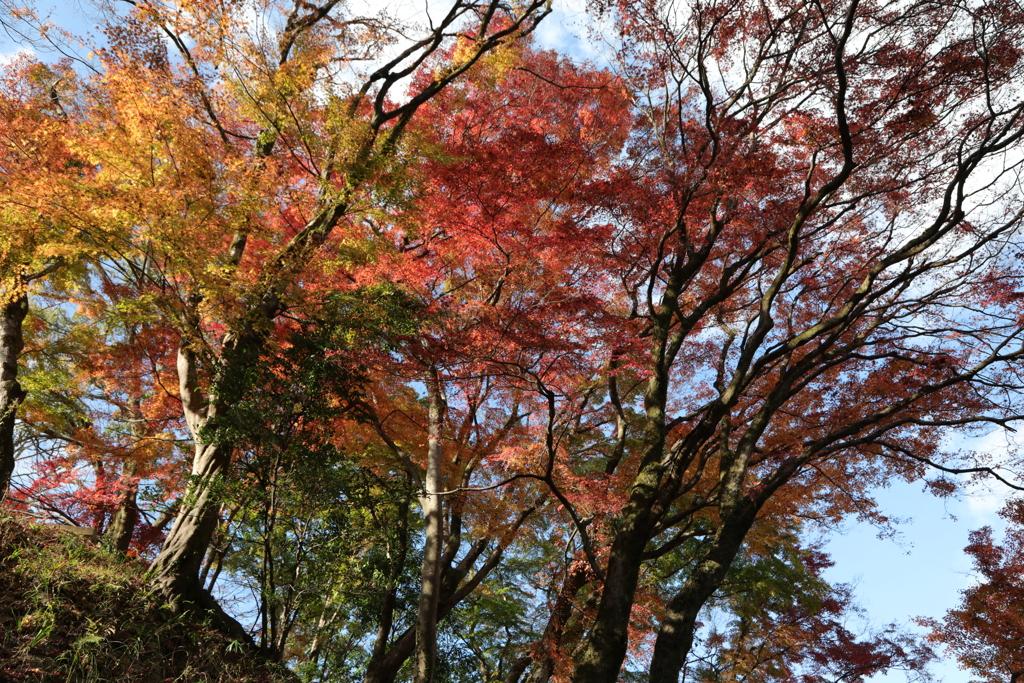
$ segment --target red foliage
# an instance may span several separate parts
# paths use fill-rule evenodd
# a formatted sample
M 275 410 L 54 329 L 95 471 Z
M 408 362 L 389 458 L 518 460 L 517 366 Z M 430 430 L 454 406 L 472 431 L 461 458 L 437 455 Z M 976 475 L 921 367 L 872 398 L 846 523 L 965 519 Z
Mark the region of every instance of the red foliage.
M 996 543 L 990 526 L 970 533 L 970 544 L 964 550 L 972 556 L 979 583 L 963 591 L 960 607 L 949 611 L 941 623 L 929 621 L 933 640 L 943 643 L 965 668 L 986 683 L 1014 683 L 1024 675 L 1024 501 L 1018 499 L 1010 502 L 1000 513 L 1009 526 L 1002 543 Z

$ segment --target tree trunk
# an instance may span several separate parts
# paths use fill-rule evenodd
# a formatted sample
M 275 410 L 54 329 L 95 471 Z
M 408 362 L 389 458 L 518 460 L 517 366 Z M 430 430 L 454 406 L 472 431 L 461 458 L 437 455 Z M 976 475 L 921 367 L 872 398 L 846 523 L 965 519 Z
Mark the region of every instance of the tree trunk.
M 518 683 L 525 673 L 524 683 L 547 683 L 554 671 L 562 647 L 565 627 L 574 612 L 576 594 L 591 580 L 590 570 L 585 561 L 577 561 L 570 567 L 565 576 L 557 598 L 551 610 L 545 630 L 541 638 L 530 647 L 530 651 L 515 663 L 506 678 L 506 683 Z M 525 670 L 530 666 L 530 672 Z
M 416 632 L 415 628 L 409 628 L 396 639 L 385 655 L 375 662 L 373 668 L 368 668 L 362 683 L 393 683 L 401 667 L 414 652 L 416 648 Z
M 514 662 L 505 678 L 504 683 L 519 683 L 522 676 L 525 672 L 528 666 L 532 663 L 533 659 L 532 654 L 525 654 L 519 658 Z
M 742 545 L 743 541 L 753 522 L 757 507 L 754 503 L 749 503 L 737 511 L 733 519 L 726 521 L 713 541 L 711 547 L 681 589 L 669 603 L 657 637 L 650 669 L 650 683 L 677 683 L 693 642 L 698 614 L 708 600 L 720 586 Z
M 426 524 L 424 534 L 424 550 L 421 574 L 421 593 L 419 603 L 416 630 L 416 644 L 415 683 L 433 683 L 436 652 L 438 609 L 441 578 L 441 560 L 443 537 L 442 503 L 439 493 L 442 489 L 442 457 L 441 436 L 444 413 L 444 403 L 437 368 L 431 368 L 427 383 L 429 405 L 427 463 L 424 490 L 420 497 L 420 501 Z
M 409 500 L 404 498 L 398 507 L 398 516 L 401 521 L 397 540 L 398 546 L 395 556 L 391 558 L 391 566 L 389 570 L 388 585 L 381 607 L 377 633 L 369 662 L 367 666 L 367 671 L 376 671 L 387 652 L 387 646 L 392 633 L 394 622 L 394 614 L 398 599 L 398 587 L 403 571 L 408 551 L 408 528 Z
M 198 610 L 207 613 L 215 624 L 235 639 L 257 650 L 256 645 L 248 631 L 236 620 L 225 612 L 199 580 L 199 571 L 220 520 L 220 485 L 230 459 L 231 449 L 222 445 L 199 443 L 196 448 L 192 472 L 193 478 L 182 501 L 174 524 L 165 541 L 160 554 L 151 566 L 155 585 L 168 602 L 177 610 Z
M 205 592 L 199 582 L 199 570 L 219 521 L 219 500 L 218 489 L 230 459 L 230 448 L 214 443 L 197 443 L 195 450 L 191 481 L 173 526 L 165 541 L 160 554 L 151 566 L 157 586 L 166 597 L 173 600 L 180 598 L 194 602 L 200 600 L 200 594 Z
M 665 441 L 662 402 L 649 411 L 645 451 L 640 471 L 634 482 L 629 499 L 621 515 L 621 523 L 611 546 L 600 602 L 594 625 L 573 679 L 574 683 L 616 683 L 628 648 L 628 626 L 643 561 L 642 557 L 654 525 L 653 510 L 663 478 L 663 467 L 660 463 Z
M 138 485 L 136 478 L 138 468 L 138 462 L 132 458 L 127 458 L 124 463 L 122 471 L 122 484 L 124 488 L 119 498 L 118 507 L 112 516 L 105 534 L 105 543 L 111 548 L 123 554 L 128 550 L 136 526 L 139 518 L 139 511 L 137 503 Z
M 203 586 L 199 578 L 200 569 L 220 519 L 221 487 L 231 459 L 233 445 L 218 440 L 206 429 L 215 418 L 226 412 L 226 406 L 246 389 L 241 383 L 222 382 L 229 389 L 215 401 L 208 401 L 199 388 L 195 356 L 184 338 L 179 347 L 177 362 L 180 395 L 185 419 L 196 443 L 190 482 L 179 506 L 177 516 L 158 557 L 151 566 L 155 585 L 167 600 L 179 610 L 190 606 L 207 611 L 217 623 L 234 637 L 255 646 L 248 632 L 235 620 L 226 614 Z M 221 379 L 246 363 L 256 353 L 239 353 L 240 343 L 237 336 L 225 337 L 224 347 L 232 354 L 232 358 L 225 359 Z
M 20 297 L 4 305 L 0 311 L 0 392 L 0 501 L 6 498 L 15 464 L 14 428 L 17 410 L 26 395 L 17 379 L 19 357 L 24 347 L 23 330 L 23 323 L 28 311 L 28 295 L 23 293 Z
M 124 460 L 122 467 L 120 486 L 123 487 L 118 499 L 118 506 L 110 520 L 105 533 L 104 543 L 122 554 L 127 552 L 140 515 L 137 503 L 139 461 L 133 454 Z M 147 435 L 147 429 L 142 427 L 144 421 L 141 398 L 136 398 L 133 405 L 132 417 L 132 432 L 135 448 L 139 447 Z M 134 332 L 130 333 L 134 344 Z
M 499 563 L 506 547 L 526 519 L 536 510 L 536 506 L 532 506 L 522 512 L 471 579 L 463 583 L 463 581 L 488 543 L 479 541 L 470 551 L 454 568 L 449 565 L 442 566 L 441 598 L 438 602 L 435 622 L 442 619 L 454 609 L 464 597 L 472 593 Z M 416 652 L 416 627 L 410 627 L 398 637 L 384 655 L 371 663 L 366 672 L 363 683 L 393 683 L 400 669 L 407 659 Z
M 623 518 L 623 526 L 617 534 L 611 549 L 600 603 L 591 635 L 573 679 L 573 683 L 617 683 L 628 645 L 628 626 L 642 562 L 642 555 L 648 541 L 647 524 L 648 510 L 640 509 Z

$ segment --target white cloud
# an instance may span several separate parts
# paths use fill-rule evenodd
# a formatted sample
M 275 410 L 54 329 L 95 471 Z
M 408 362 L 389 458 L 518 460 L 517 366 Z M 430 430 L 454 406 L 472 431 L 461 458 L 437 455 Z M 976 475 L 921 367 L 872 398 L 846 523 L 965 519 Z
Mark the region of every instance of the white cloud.
M 962 504 L 964 512 L 973 527 L 988 525 L 1000 530 L 1004 527 L 997 513 L 1016 492 L 1011 488 L 992 478 L 988 478 L 984 480 L 972 482 L 966 489 Z M 996 428 L 983 436 L 964 440 L 960 445 L 963 449 L 974 451 L 981 460 L 995 464 L 1013 461 L 1018 447 L 1010 432 L 1001 428 Z M 1000 474 L 1016 484 L 1018 478 L 1011 472 L 999 469 Z
M 968 488 L 964 501 L 967 515 L 973 527 L 988 525 L 998 528 L 1002 528 L 1003 524 L 997 513 L 1011 496 L 1013 491 L 997 482 L 989 483 L 978 482 L 973 484 Z
M 12 52 L 6 52 L 0 53 L 0 66 L 7 66 L 18 58 L 35 56 L 35 51 L 28 47 L 20 47 Z

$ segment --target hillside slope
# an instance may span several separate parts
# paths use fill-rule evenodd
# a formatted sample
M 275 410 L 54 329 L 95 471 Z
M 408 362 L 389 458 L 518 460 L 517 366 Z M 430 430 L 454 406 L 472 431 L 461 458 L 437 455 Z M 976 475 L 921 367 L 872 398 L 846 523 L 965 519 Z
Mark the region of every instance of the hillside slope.
M 285 683 L 297 680 L 287 670 L 267 663 L 250 649 L 193 615 L 173 615 L 149 589 L 142 564 L 116 556 L 91 542 L 51 525 L 27 524 L 0 513 L 0 683 L 126 681 L 142 683 L 174 681 L 193 682 Z

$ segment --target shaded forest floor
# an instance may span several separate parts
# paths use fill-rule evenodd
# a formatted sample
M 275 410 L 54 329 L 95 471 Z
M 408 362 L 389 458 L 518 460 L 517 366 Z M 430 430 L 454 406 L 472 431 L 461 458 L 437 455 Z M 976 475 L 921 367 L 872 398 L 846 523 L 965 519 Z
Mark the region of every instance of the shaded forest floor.
M 174 615 L 149 588 L 143 564 L 111 553 L 96 544 L 51 525 L 24 523 L 0 512 L 0 683 L 129 681 L 143 683 L 161 681 L 202 682 L 283 683 L 297 680 L 287 670 L 267 663 L 247 647 L 211 626 L 209 622 L 192 614 Z

